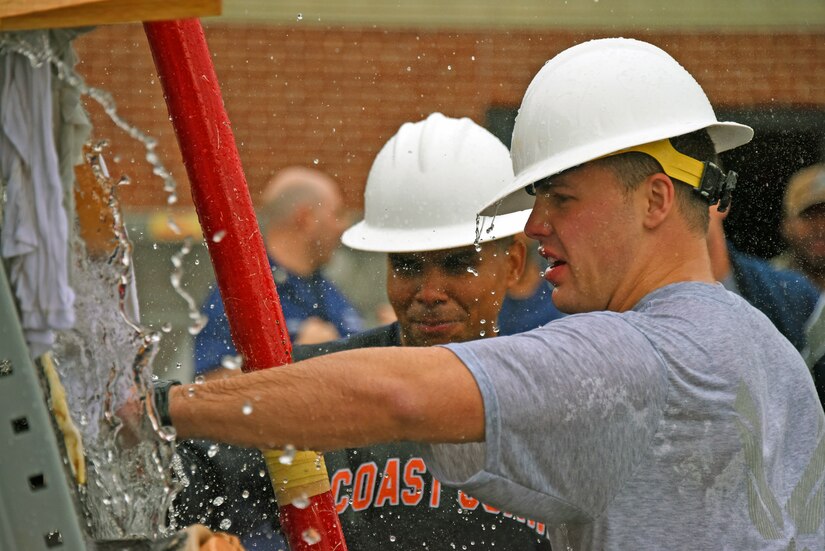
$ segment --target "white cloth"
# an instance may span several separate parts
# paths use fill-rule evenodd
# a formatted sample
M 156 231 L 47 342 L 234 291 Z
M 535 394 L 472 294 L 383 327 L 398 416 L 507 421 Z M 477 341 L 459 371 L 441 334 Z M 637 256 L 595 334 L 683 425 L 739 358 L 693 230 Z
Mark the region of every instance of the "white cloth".
M 63 194 L 54 139 L 50 65 L 44 64 L 35 68 L 24 56 L 9 53 L 0 58 L 4 78 L 0 102 L 0 172 L 6 183 L 6 201 L 0 245 L 0 256 L 9 260 L 9 278 L 19 304 L 21 322 L 32 356 L 36 357 L 50 349 L 54 341 L 53 330 L 70 329 L 74 323 L 74 294 L 68 283 L 68 220 L 63 204 Z

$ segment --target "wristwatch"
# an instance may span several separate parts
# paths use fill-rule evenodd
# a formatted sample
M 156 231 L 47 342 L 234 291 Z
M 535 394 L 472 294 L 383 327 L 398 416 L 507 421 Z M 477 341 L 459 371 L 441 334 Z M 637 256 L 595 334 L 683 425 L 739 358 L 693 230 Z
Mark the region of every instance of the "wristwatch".
M 157 413 L 159 422 L 163 426 L 172 426 L 172 421 L 169 412 L 169 394 L 171 387 L 183 384 L 177 380 L 161 380 L 153 382 L 153 394 L 155 409 Z

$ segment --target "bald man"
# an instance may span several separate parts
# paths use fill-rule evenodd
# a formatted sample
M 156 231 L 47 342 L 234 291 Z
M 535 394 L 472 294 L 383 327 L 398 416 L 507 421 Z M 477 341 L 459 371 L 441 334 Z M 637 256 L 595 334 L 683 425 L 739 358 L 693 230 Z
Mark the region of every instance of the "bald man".
M 340 237 L 346 225 L 343 213 L 343 201 L 338 184 L 328 175 L 317 170 L 301 167 L 291 167 L 281 171 L 272 178 L 263 192 L 263 202 L 259 217 L 270 263 L 291 341 L 297 344 L 313 344 L 348 336 L 364 328 L 361 318 L 355 309 L 336 287 L 322 275 L 321 270 L 330 260 L 340 242 Z M 226 375 L 225 358 L 238 355 L 232 341 L 221 298 L 215 285 L 201 309 L 211 320 L 195 339 L 195 374 L 209 379 Z

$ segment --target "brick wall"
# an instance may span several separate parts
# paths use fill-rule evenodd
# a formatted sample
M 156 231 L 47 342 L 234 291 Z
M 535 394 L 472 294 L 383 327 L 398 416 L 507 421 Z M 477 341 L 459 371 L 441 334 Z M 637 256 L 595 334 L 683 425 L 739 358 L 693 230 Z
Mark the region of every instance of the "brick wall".
M 531 78 L 546 60 L 570 45 L 591 38 L 618 34 L 647 40 L 668 50 L 700 81 L 715 106 L 736 107 L 804 106 L 825 108 L 825 32 L 747 33 L 650 32 L 602 33 L 574 31 L 408 31 L 348 28 L 248 26 L 211 23 L 205 30 L 252 195 L 255 200 L 269 175 L 290 164 L 316 166 L 339 178 L 349 207 L 360 209 L 364 183 L 374 154 L 404 121 L 420 119 L 434 110 L 483 122 L 485 113 L 490 106 L 517 106 Z M 110 90 L 125 118 L 161 140 L 160 152 L 180 184 L 181 205 L 191 204 L 184 172 L 142 27 L 133 24 L 99 28 L 75 41 L 80 60 L 78 68 L 90 84 Z M 101 109 L 90 104 L 97 138 L 109 139 L 112 174 L 129 173 L 135 184 L 121 188 L 121 200 L 132 209 L 148 209 L 166 203 L 160 181 L 152 178 L 139 146 L 108 122 Z

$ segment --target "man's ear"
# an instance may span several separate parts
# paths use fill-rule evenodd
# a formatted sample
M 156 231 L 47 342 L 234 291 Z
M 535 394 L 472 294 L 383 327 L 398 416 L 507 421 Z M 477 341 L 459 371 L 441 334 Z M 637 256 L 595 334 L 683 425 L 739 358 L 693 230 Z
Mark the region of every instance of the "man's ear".
M 516 236 L 508 248 L 508 265 L 509 269 L 507 279 L 507 287 L 508 289 L 517 283 L 521 278 L 525 269 L 527 252 L 526 245 L 523 238 Z
M 297 230 L 303 230 L 309 228 L 312 224 L 314 220 L 314 211 L 310 205 L 300 205 L 295 208 L 291 217 L 293 227 Z
M 670 214 L 674 210 L 675 196 L 675 185 L 671 178 L 663 173 L 656 173 L 647 177 L 642 186 L 644 204 L 643 222 L 645 229 L 653 229 L 659 226 Z

